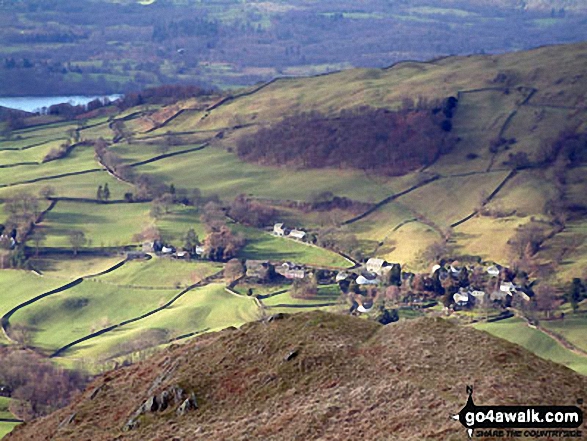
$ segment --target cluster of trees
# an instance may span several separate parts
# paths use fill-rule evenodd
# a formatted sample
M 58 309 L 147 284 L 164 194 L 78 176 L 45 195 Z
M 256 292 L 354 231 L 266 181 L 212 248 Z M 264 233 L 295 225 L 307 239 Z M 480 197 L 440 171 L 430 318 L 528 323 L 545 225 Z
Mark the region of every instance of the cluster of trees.
M 108 169 L 114 174 L 126 181 L 132 181 L 134 177 L 134 174 L 132 170 L 129 166 L 124 164 L 122 158 L 110 149 L 108 144 L 102 137 L 97 140 L 92 141 L 96 157 L 100 163 Z
M 336 117 L 328 117 L 318 112 L 305 113 L 286 118 L 270 127 L 261 129 L 256 133 L 240 139 L 237 148 L 238 154 L 241 159 L 267 165 L 289 166 L 300 168 L 322 168 L 326 167 L 359 169 L 387 175 L 400 175 L 434 161 L 439 155 L 448 151 L 454 146 L 456 140 L 450 133 L 451 126 L 444 124 L 448 119 L 440 113 L 429 110 L 415 110 L 403 109 L 394 112 L 389 110 L 362 107 L 357 109 L 343 111 Z
M 209 201 L 203 208 L 203 212 L 201 216 L 201 221 L 206 225 L 207 235 L 203 242 L 205 251 L 204 257 L 214 261 L 227 261 L 236 257 L 241 249 L 243 248 L 246 242 L 244 235 L 241 233 L 236 233 L 231 230 L 226 223 L 226 214 L 222 206 L 218 202 Z
M 83 389 L 87 383 L 87 379 L 77 371 L 61 369 L 32 351 L 10 348 L 0 349 L 0 384 L 8 388 L 11 392 L 12 399 L 10 405 L 10 410 L 19 417 L 27 420 L 49 414 L 59 408 L 66 406 L 75 394 Z
M 23 242 L 26 238 L 40 214 L 40 208 L 38 198 L 30 193 L 22 192 L 5 199 L 4 204 L 4 211 L 7 216 L 2 233 L 8 233 L 19 243 Z
M 315 273 L 302 279 L 295 279 L 292 285 L 290 292 L 293 298 L 306 299 L 311 299 L 316 297 L 318 293 L 318 288 L 317 277 Z
M 59 147 L 52 148 L 43 158 L 43 163 L 63 158 L 67 156 L 75 146 L 75 144 L 72 144 L 69 139 L 61 143 Z
M 108 183 L 105 183 L 104 186 L 100 185 L 98 186 L 96 198 L 100 201 L 107 201 L 109 200 L 111 195 Z
M 240 194 L 229 204 L 228 213 L 230 217 L 243 224 L 255 227 L 263 227 L 272 224 L 276 218 L 277 212 L 274 208 L 259 201 L 248 199 L 245 194 Z
M 61 103 L 52 105 L 47 108 L 42 109 L 41 113 L 50 115 L 59 116 L 65 119 L 73 119 L 88 112 L 92 112 L 101 108 L 106 107 L 112 104 L 110 100 L 107 98 L 97 98 L 85 104 L 73 105 L 69 103 Z
M 336 209 L 357 212 L 364 212 L 372 205 L 367 203 L 358 201 L 345 197 L 336 196 L 331 191 L 323 191 L 325 192 L 312 193 L 308 198 L 307 204 L 298 204 L 298 208 L 309 211 L 331 211 Z

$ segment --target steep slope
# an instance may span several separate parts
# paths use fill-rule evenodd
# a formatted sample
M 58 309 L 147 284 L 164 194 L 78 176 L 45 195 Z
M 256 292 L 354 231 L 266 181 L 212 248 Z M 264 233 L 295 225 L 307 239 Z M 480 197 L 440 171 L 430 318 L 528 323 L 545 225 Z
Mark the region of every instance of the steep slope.
M 357 439 L 458 440 L 465 436 L 459 424 L 448 418 L 465 404 L 465 385 L 474 385 L 477 404 L 572 404 L 587 392 L 587 379 L 559 365 L 540 359 L 519 347 L 470 328 L 458 327 L 440 319 L 420 319 L 383 326 L 355 318 L 314 312 L 275 319 L 267 323 L 255 323 L 198 338 L 183 346 L 173 346 L 145 362 L 101 375 L 72 405 L 43 419 L 19 426 L 7 440 L 140 440 L 199 439 L 214 440 L 237 439 Z M 139 416 L 136 411 L 144 404 L 153 409 L 153 396 L 159 400 L 163 391 L 181 398 L 168 398 L 169 406 L 163 411 L 145 411 Z M 193 392 L 198 409 L 184 409 L 184 415 L 178 415 L 176 409 Z

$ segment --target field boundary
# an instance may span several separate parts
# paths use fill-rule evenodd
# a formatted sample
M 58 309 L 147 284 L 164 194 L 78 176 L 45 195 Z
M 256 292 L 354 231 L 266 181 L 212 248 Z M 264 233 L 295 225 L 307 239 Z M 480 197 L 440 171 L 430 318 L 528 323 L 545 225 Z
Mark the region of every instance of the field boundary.
M 58 349 L 49 356 L 51 359 L 59 356 L 73 347 L 79 344 L 87 341 L 121 327 L 141 320 L 157 313 L 167 308 L 188 292 L 196 288 L 208 285 L 210 281 L 223 272 L 220 271 L 196 283 L 189 286 L 181 291 L 163 305 L 134 318 L 125 320 L 121 322 L 90 334 L 73 341 Z
M 119 268 L 126 263 L 126 259 L 105 270 L 95 274 L 86 276 L 80 277 L 59 287 L 41 294 L 16 306 L 6 313 L 0 318 L 0 326 L 4 335 L 10 342 L 17 343 L 17 341 L 11 338 L 9 334 L 10 322 L 10 317 L 15 313 L 21 309 L 47 297 L 67 290 L 81 284 L 84 280 L 84 278 L 97 277 L 113 271 Z
M 342 223 L 342 225 L 348 225 L 356 222 L 363 219 L 379 209 L 380 208 L 390 202 L 433 182 L 441 178 L 441 175 L 436 175 L 398 193 L 396 193 L 380 201 L 363 213 L 353 218 L 347 220 Z

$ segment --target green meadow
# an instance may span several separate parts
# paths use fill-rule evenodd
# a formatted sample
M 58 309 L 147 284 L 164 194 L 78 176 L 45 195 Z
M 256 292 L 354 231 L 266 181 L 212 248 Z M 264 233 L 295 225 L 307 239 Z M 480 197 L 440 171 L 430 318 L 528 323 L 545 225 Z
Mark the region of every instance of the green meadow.
M 478 329 L 482 330 L 521 346 L 541 357 L 566 366 L 584 375 L 587 375 L 587 356 L 580 356 L 563 347 L 550 337 L 539 330 L 528 326 L 522 319 L 515 318 L 505 320 L 493 323 L 485 323 L 474 326 Z
M 187 292 L 169 307 L 142 320 L 123 326 L 89 341 L 81 343 L 70 350 L 65 356 L 77 359 L 92 359 L 124 355 L 120 349 L 123 344 L 144 338 L 146 332 L 155 330 L 165 337 L 159 343 L 163 343 L 186 334 L 206 332 L 219 330 L 229 326 L 238 326 L 260 317 L 257 306 L 252 298 L 236 296 L 227 292 L 223 284 L 214 283 Z
M 143 228 L 151 224 L 149 216 L 149 204 L 144 203 L 130 204 L 113 204 L 109 205 L 99 204 L 59 201 L 53 210 L 48 213 L 41 225 L 47 235 L 47 239 L 43 246 L 48 247 L 71 248 L 69 236 L 72 231 L 77 230 L 84 232 L 87 242 L 86 247 L 118 247 L 135 243 L 132 236 L 141 232 Z
M 23 309 L 16 312 L 11 318 L 11 325 L 22 325 L 32 330 L 33 334 L 32 340 L 35 346 L 43 350 L 51 352 L 77 339 L 109 326 L 141 315 L 160 306 L 171 299 L 178 290 L 173 288 L 164 289 L 123 287 L 113 284 L 104 283 L 97 279 L 95 280 L 84 280 L 81 284 L 60 293 L 44 298 Z

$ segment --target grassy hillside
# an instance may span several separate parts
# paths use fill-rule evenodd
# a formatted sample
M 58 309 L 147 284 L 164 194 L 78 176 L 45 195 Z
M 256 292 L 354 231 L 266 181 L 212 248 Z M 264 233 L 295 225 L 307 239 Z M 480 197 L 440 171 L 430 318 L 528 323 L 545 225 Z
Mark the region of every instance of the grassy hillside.
M 253 439 L 382 438 L 393 428 L 395 436 L 408 440 L 456 440 L 466 436 L 461 425 L 447 417 L 461 409 L 466 400 L 465 387 L 471 384 L 475 387 L 475 403 L 508 405 L 522 403 L 569 405 L 587 389 L 587 379 L 568 369 L 534 355 L 522 348 L 474 329 L 454 326 L 442 320 L 422 319 L 404 321 L 384 327 L 361 319 L 317 312 L 287 316 L 273 321 L 246 325 L 239 331 L 232 330 L 200 337 L 185 345 L 175 345 L 142 363 L 116 370 L 96 379 L 86 392 L 67 407 L 46 418 L 19 426 L 11 436 L 10 440 L 23 440 L 43 434 L 41 439 L 74 440 L 82 434 L 98 441 L 121 436 L 131 440 L 147 437 L 205 439 L 210 440 L 247 437 Z M 175 386 L 195 395 L 198 407 L 184 416 L 175 415 L 176 404 L 161 412 L 148 412 L 137 417 L 139 427 L 123 432 L 123 428 L 139 406 L 151 397 Z M 75 420 L 64 429 L 57 429 L 58 423 L 75 412 Z M 468 372 L 466 376 L 454 376 L 456 371 Z
M 427 270 L 433 262 L 422 258 L 431 245 L 446 240 L 451 257 L 486 260 L 509 265 L 513 253 L 508 243 L 520 227 L 537 221 L 550 234 L 534 255 L 537 266 L 555 262 L 549 282 L 562 289 L 573 277 L 583 277 L 587 260 L 585 212 L 586 164 L 569 166 L 560 158 L 549 162 L 540 160 L 565 129 L 573 128 L 579 135 L 587 131 L 587 74 L 584 61 L 587 56 L 586 42 L 500 55 L 452 57 L 424 63 L 404 62 L 387 69 L 355 69 L 317 77 L 284 79 L 228 96 L 214 105 L 194 100 L 150 108 L 146 105 L 128 109 L 108 122 L 103 117 L 87 119 L 84 127 L 64 122 L 20 130 L 0 140 L 0 186 L 0 205 L 6 208 L 10 198 L 21 192 L 37 194 L 49 184 L 55 191 L 38 202 L 41 210 L 49 209 L 34 227 L 47 236 L 39 241 L 39 257 L 32 237 L 26 244 L 31 263 L 43 276 L 19 271 L 0 271 L 0 280 L 9 288 L 2 303 L 4 312 L 42 293 L 82 277 L 99 273 L 124 259 L 128 250 L 136 250 L 144 241 L 136 235 L 155 226 L 165 242 L 181 249 L 187 231 L 192 228 L 203 241 L 211 228 L 201 221 L 208 201 L 219 198 L 226 207 L 240 194 L 276 209 L 278 213 L 261 228 L 242 225 L 220 215 L 230 228 L 242 234 L 246 241 L 237 258 L 293 262 L 321 268 L 346 268 L 353 264 L 332 250 L 270 235 L 272 222 L 284 221 L 289 228 L 302 227 L 318 245 L 332 233 L 332 246 L 351 244 L 346 254 L 360 250 L 365 257 L 382 257 L 411 271 Z M 87 278 L 75 287 L 21 308 L 9 322 L 26 326 L 35 345 L 50 352 L 101 329 L 128 320 L 134 320 L 63 352 L 60 362 L 72 364 L 72 360 L 107 361 L 127 342 L 124 353 L 168 343 L 173 338 L 244 323 L 261 315 L 254 300 L 225 293 L 218 279 L 210 280 L 170 302 L 183 288 L 225 268 L 222 263 L 155 258 L 146 262 L 130 262 L 107 274 Z M 239 139 L 296 113 L 317 110 L 334 118 L 343 110 L 365 105 L 390 109 L 422 106 L 451 96 L 458 99 L 450 133 L 460 140 L 434 162 L 402 176 L 383 176 L 362 168 L 310 169 L 266 166 L 240 161 L 236 153 Z M 98 163 L 92 145 L 76 146 L 69 156 L 43 164 L 37 163 L 48 148 L 72 136 L 70 130 L 78 128 L 82 140 L 106 139 L 108 152 L 119 158 L 117 177 Z M 268 298 L 266 306 L 287 312 L 294 304 L 312 308 L 321 303 L 337 303 L 338 295 L 330 289 L 322 290 L 316 301 L 298 301 L 287 292 Z M 325 194 L 349 204 L 345 207 L 309 208 Z M 155 196 L 173 189 L 175 201 L 157 214 Z M 86 240 L 75 257 L 70 239 L 71 231 L 83 231 Z M 541 354 L 562 349 L 530 344 L 526 328 L 519 341 Z M 98 187 L 108 184 L 111 203 L 97 200 Z M 576 363 L 563 352 L 552 357 L 564 363 Z M 504 323 L 503 332 L 509 335 L 520 325 Z M 554 211 L 560 201 L 566 204 L 561 214 Z M 0 219 L 5 222 L 10 213 L 2 211 Z M 137 319 L 152 310 L 152 316 Z M 571 330 L 569 340 L 577 340 Z

